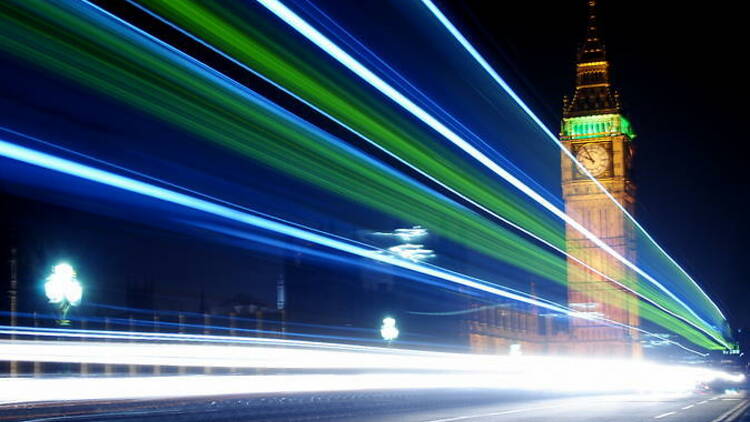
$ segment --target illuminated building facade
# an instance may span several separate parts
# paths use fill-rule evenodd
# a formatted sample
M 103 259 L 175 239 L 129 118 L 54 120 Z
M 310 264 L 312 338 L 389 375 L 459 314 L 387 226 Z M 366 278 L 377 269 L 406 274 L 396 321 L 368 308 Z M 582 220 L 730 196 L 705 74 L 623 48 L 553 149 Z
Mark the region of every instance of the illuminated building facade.
M 489 354 L 530 354 L 534 355 L 551 354 L 556 355 L 570 352 L 567 331 L 559 325 L 561 315 L 549 313 L 540 313 L 537 307 L 511 300 L 505 300 L 497 304 L 490 305 L 477 303 L 472 303 L 468 306 L 471 312 L 465 322 L 464 326 L 469 345 L 473 352 Z
M 629 122 L 623 114 L 619 98 L 610 81 L 610 66 L 598 31 L 595 0 L 590 0 L 588 22 L 585 40 L 578 52 L 576 70 L 576 87 L 573 96 L 565 99 L 560 137 L 563 144 L 576 158 L 609 192 L 628 212 L 633 213 L 635 201 L 635 187 L 630 177 L 633 153 L 632 141 L 635 136 Z M 562 158 L 562 188 L 566 212 L 621 255 L 632 262 L 636 259 L 634 230 L 620 209 L 563 153 Z M 592 314 L 629 326 L 639 326 L 638 304 L 634 297 L 620 287 L 569 259 L 568 264 L 568 305 L 578 311 Z M 590 355 L 623 356 L 640 356 L 640 348 L 637 331 L 575 318 L 570 323 L 571 344 L 575 352 Z M 570 254 L 617 280 L 634 276 L 621 263 L 591 242 L 582 234 L 568 226 L 566 230 L 566 247 Z

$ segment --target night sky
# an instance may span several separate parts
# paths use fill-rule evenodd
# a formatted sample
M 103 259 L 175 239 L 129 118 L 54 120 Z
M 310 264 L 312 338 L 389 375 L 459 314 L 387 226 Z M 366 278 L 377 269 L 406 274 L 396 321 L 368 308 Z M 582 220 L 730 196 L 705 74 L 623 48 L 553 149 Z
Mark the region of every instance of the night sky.
M 746 285 L 746 252 L 743 245 L 750 233 L 747 217 L 746 147 L 745 106 L 749 92 L 744 67 L 740 64 L 745 36 L 740 18 L 727 7 L 709 7 L 704 3 L 632 1 L 604 1 L 600 3 L 599 24 L 612 67 L 613 79 L 636 131 L 635 179 L 638 190 L 636 217 L 654 237 L 699 283 L 727 314 L 733 329 L 750 325 L 749 295 Z M 559 129 L 563 95 L 571 95 L 574 85 L 576 48 L 583 39 L 586 11 L 584 1 L 544 2 L 511 2 L 498 9 L 493 1 L 463 0 L 438 3 L 460 17 L 462 29 L 533 107 L 552 129 Z
M 617 2 L 605 1 L 601 8 L 599 22 L 612 67 L 614 81 L 636 132 L 635 182 L 638 187 L 637 219 L 654 237 L 701 285 L 726 313 L 733 328 L 749 327 L 750 311 L 744 278 L 744 241 L 750 233 L 745 215 L 747 184 L 741 171 L 746 167 L 742 144 L 744 132 L 742 115 L 748 91 L 741 64 L 743 50 L 740 17 L 730 10 L 675 2 L 672 6 L 644 1 Z M 481 0 L 437 1 L 437 3 L 553 130 L 558 131 L 563 97 L 573 91 L 576 46 L 582 41 L 586 14 L 584 1 L 546 2 L 511 2 L 499 9 L 496 2 Z M 229 274 L 242 279 L 233 268 L 249 268 L 247 254 L 237 251 L 216 268 L 206 267 L 203 279 Z M 146 229 L 139 227 L 122 228 L 125 243 L 140 244 Z M 165 245 L 182 243 L 186 239 L 174 233 L 151 247 L 156 250 Z M 224 253 L 191 242 L 196 254 Z M 19 209 L 44 214 L 45 205 L 30 206 L 24 202 Z M 86 217 L 62 212 L 61 216 L 72 221 Z M 82 234 L 86 245 L 96 245 L 99 240 Z M 124 256 L 115 266 L 121 268 L 129 266 Z M 160 274 L 149 274 L 141 279 L 160 278 Z M 273 294 L 272 289 L 265 293 L 270 298 Z

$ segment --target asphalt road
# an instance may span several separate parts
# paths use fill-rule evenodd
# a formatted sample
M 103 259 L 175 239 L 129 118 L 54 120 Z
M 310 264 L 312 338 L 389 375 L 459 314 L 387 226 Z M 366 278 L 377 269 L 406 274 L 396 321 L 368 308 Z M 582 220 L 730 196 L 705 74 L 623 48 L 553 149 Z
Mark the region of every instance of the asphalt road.
M 426 411 L 411 412 L 383 417 L 383 415 L 370 418 L 359 418 L 358 421 L 442 422 L 466 421 L 471 422 L 508 421 L 520 422 L 565 421 L 586 422 L 590 421 L 625 422 L 655 421 L 664 422 L 674 421 L 685 422 L 711 422 L 719 420 L 725 415 L 729 417 L 732 410 L 744 407 L 747 403 L 744 397 L 733 397 L 714 395 L 661 396 L 631 395 L 575 397 L 558 399 L 530 400 L 499 404 L 493 404 Z
M 14 420 L 57 421 L 308 421 L 339 421 L 460 422 L 512 421 L 516 422 L 567 421 L 585 422 L 589 421 L 624 422 L 652 421 L 659 422 L 728 422 L 741 419 L 738 411 L 750 404 L 745 396 L 730 396 L 717 394 L 663 395 L 595 395 L 560 397 L 549 396 L 543 397 L 526 393 L 504 393 L 480 391 L 411 391 L 393 392 L 377 392 L 241 397 L 223 397 L 181 400 L 162 400 L 115 402 L 43 403 L 28 405 L 0 405 L 0 421 Z

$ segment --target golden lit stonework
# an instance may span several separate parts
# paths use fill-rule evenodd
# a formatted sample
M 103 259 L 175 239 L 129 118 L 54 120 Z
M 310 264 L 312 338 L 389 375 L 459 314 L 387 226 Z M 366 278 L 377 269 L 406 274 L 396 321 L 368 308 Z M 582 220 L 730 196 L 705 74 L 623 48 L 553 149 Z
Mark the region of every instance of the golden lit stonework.
M 619 204 L 632 214 L 635 202 L 635 187 L 630 178 L 632 159 L 632 140 L 634 136 L 629 121 L 623 116 L 618 95 L 611 87 L 608 63 L 604 46 L 599 36 L 596 23 L 595 2 L 591 1 L 586 39 L 578 54 L 575 92 L 571 98 L 565 100 L 560 138 L 564 145 L 591 176 L 595 177 Z M 639 326 L 638 303 L 634 296 L 606 277 L 619 281 L 633 276 L 622 264 L 571 227 L 566 227 L 566 249 L 570 255 L 587 264 L 588 269 L 573 259 L 568 259 L 568 305 L 578 312 L 610 321 L 615 324 L 605 324 L 595 320 L 572 318 L 570 324 L 570 345 L 575 353 L 605 356 L 640 356 L 637 330 L 625 328 L 621 325 Z M 634 232 L 620 209 L 566 154 L 562 154 L 561 166 L 563 196 L 567 213 L 628 260 L 635 261 Z
M 558 324 L 554 314 L 540 312 L 536 307 L 508 301 L 491 306 L 474 303 L 468 304 L 472 310 L 463 322 L 466 337 L 473 351 L 484 353 L 578 354 L 595 356 L 622 357 L 641 356 L 638 330 L 622 326 L 639 327 L 638 303 L 635 296 L 607 278 L 619 281 L 636 279 L 631 271 L 576 230 L 566 226 L 566 250 L 573 258 L 568 259 L 567 272 L 568 306 L 583 316 L 594 316 L 599 319 L 569 318 L 569 325 Z M 562 190 L 566 212 L 618 253 L 633 263 L 636 259 L 634 232 L 619 207 L 585 172 L 596 178 L 619 204 L 632 214 L 635 202 L 635 187 L 630 178 L 634 135 L 629 120 L 623 115 L 618 95 L 610 83 L 610 66 L 596 26 L 595 1 L 590 1 L 586 38 L 578 53 L 576 71 L 576 88 L 571 98 L 565 100 L 560 138 L 567 151 L 582 165 L 582 170 L 563 152 L 561 162 Z M 612 324 L 602 324 L 601 319 L 609 320 Z

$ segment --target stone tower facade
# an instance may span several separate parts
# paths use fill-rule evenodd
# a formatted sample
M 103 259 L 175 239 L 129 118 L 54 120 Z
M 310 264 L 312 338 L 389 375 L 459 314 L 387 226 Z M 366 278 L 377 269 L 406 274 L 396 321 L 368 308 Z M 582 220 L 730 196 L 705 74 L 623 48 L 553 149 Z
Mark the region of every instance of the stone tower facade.
M 588 0 L 589 15 L 585 39 L 578 52 L 576 70 L 576 85 L 574 94 L 565 100 L 560 138 L 565 147 L 609 192 L 615 200 L 632 214 L 635 202 L 635 187 L 630 177 L 633 154 L 632 141 L 635 136 L 628 120 L 623 114 L 618 94 L 610 82 L 610 65 L 598 30 L 596 0 Z M 640 356 L 640 348 L 637 331 L 622 326 L 638 327 L 639 323 L 638 302 L 632 293 L 570 258 L 568 264 L 568 305 L 578 311 L 602 317 L 616 324 L 609 324 L 583 319 L 572 319 L 570 328 L 571 344 L 575 352 L 581 354 L 620 357 Z M 563 194 L 566 212 L 629 261 L 636 262 L 635 232 L 617 205 L 563 153 L 561 164 Z M 566 248 L 571 255 L 616 280 L 635 279 L 629 269 L 569 225 L 566 229 Z

